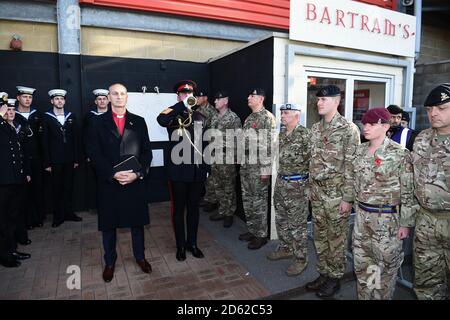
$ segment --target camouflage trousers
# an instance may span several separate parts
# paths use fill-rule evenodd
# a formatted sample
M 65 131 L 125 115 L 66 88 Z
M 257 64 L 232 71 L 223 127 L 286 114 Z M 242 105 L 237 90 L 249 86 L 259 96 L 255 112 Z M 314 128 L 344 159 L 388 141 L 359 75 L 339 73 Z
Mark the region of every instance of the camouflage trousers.
M 423 208 L 417 213 L 414 246 L 414 266 L 415 272 L 414 289 L 418 299 L 423 300 L 444 300 L 450 298 L 450 212 L 444 212 L 440 214 L 431 213 Z
M 401 266 L 404 256 L 402 249 L 402 240 L 397 240 L 397 234 L 400 226 L 398 213 L 373 213 L 365 211 L 356 206 L 356 214 L 353 232 L 353 244 L 354 268 L 357 279 L 357 292 L 359 300 L 389 300 L 393 298 L 398 270 Z
M 211 171 L 206 180 L 205 185 L 205 194 L 203 198 L 204 200 L 210 203 L 217 203 L 218 201 L 216 197 L 216 193 L 214 187 L 215 182 L 213 181 L 215 180 L 214 173 L 211 165 Z
M 261 174 L 260 167 L 255 165 L 242 165 L 240 170 L 242 197 L 243 204 L 248 231 L 258 237 L 267 237 L 267 222 L 268 200 L 268 190 L 269 182 L 262 182 L 260 178 Z
M 213 182 L 214 184 L 215 198 L 220 200 L 219 204 L 218 213 L 223 216 L 233 216 L 236 209 L 236 168 L 234 164 L 221 164 L 219 165 L 215 164 L 211 166 L 211 171 L 214 178 Z
M 273 200 L 276 211 L 275 219 L 278 237 L 280 241 L 280 246 L 284 249 L 293 252 L 295 258 L 299 260 L 303 260 L 307 261 L 307 227 L 308 207 L 307 188 L 304 181 L 286 181 L 278 177 L 276 182 Z
M 338 279 L 343 277 L 346 267 L 346 249 L 349 229 L 348 224 L 348 217 L 341 216 L 339 212 L 339 208 L 342 198 L 341 191 L 342 183 L 330 184 L 323 186 L 318 186 L 315 182 L 311 182 L 311 195 L 310 197 L 312 209 L 314 240 L 317 256 L 317 270 L 320 274 L 328 277 Z

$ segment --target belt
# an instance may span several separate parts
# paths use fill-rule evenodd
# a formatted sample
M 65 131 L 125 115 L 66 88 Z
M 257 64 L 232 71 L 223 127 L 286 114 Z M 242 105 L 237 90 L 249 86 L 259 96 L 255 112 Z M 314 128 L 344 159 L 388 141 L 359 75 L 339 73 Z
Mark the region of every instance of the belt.
M 279 177 L 283 180 L 288 181 L 286 182 L 293 181 L 304 181 L 308 180 L 309 176 L 308 174 L 295 174 L 293 175 L 279 175 Z
M 358 202 L 358 205 L 362 210 L 373 213 L 397 213 L 397 209 L 396 206 L 388 205 L 375 205 Z

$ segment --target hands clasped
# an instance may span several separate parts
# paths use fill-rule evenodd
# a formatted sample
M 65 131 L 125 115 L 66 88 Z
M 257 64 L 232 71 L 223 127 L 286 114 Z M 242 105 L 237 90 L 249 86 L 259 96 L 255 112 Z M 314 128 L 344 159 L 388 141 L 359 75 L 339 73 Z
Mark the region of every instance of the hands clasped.
M 124 185 L 129 184 L 133 182 L 137 179 L 137 174 L 135 173 L 131 170 L 126 170 L 128 171 L 120 171 L 115 174 L 113 178 L 117 180 L 121 185 Z

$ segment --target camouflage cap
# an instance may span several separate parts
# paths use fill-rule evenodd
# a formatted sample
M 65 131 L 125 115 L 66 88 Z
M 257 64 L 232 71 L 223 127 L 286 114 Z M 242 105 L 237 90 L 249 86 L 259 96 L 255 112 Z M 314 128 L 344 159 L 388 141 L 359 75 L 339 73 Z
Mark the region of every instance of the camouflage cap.
M 424 103 L 424 106 L 437 106 L 450 102 L 450 83 L 443 83 L 433 89 L 429 94 L 426 99 Z
M 389 111 L 385 108 L 379 107 L 381 108 L 376 108 L 370 109 L 366 112 L 362 118 L 361 122 L 364 124 L 371 123 L 369 124 L 380 123 L 389 123 L 389 122 L 391 115 Z

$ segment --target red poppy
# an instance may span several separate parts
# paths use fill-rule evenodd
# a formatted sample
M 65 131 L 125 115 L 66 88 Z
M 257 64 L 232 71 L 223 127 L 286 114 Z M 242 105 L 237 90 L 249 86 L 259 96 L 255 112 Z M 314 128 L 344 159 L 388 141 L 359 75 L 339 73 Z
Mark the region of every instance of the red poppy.
M 256 122 L 252 124 L 252 128 L 255 129 L 257 128 L 257 126 Z
M 377 157 L 378 158 L 375 158 L 374 162 L 377 167 L 381 167 L 380 166 L 382 162 L 382 160 L 381 159 Z

